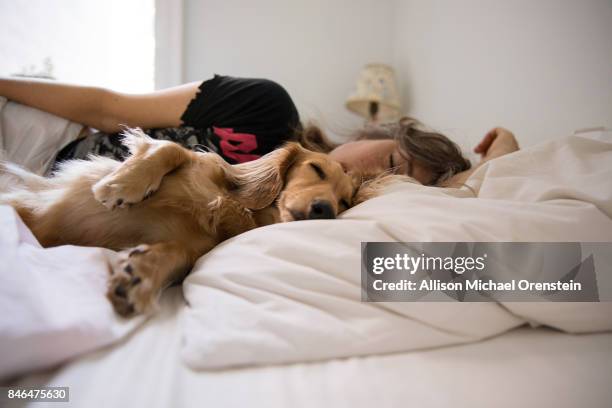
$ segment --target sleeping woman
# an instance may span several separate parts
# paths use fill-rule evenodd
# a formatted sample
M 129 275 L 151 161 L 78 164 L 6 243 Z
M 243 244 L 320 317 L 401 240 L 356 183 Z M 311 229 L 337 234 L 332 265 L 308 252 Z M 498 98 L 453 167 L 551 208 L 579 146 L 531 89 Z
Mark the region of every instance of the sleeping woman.
M 316 127 L 302 127 L 297 110 L 290 96 L 282 86 L 270 80 L 242 78 L 215 75 L 212 79 L 139 95 L 124 94 L 101 88 L 71 85 L 43 80 L 0 78 L 0 96 L 59 116 L 97 130 L 97 132 L 82 132 L 81 136 L 64 147 L 56 154 L 55 163 L 71 159 L 85 159 L 90 153 L 121 159 L 127 152 L 118 135 L 123 126 L 143 128 L 153 138 L 170 140 L 192 149 L 202 149 L 218 153 L 231 164 L 254 160 L 271 151 L 288 141 L 297 141 L 309 149 L 328 153 L 349 170 L 370 174 L 388 172 L 410 176 L 425 185 L 448 187 L 460 187 L 479 166 L 492 159 L 520 149 L 512 132 L 500 127 L 490 130 L 473 150 L 483 156 L 475 168 L 463 155 L 459 147 L 444 135 L 427 130 L 415 119 L 404 117 L 397 122 L 376 126 L 367 126 L 352 135 L 351 141 L 341 144 L 332 144 Z

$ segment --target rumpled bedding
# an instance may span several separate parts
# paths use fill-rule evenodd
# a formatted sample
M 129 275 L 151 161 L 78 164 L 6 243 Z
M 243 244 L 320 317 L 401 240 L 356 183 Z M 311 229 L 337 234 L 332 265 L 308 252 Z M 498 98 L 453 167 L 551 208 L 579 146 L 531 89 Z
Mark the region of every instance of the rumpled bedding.
M 0 379 L 52 366 L 81 354 L 113 343 L 124 337 L 143 321 L 143 317 L 128 321 L 117 318 L 105 296 L 108 272 L 106 258 L 115 254 L 111 251 L 98 248 L 67 246 L 43 249 L 12 208 L 2 204 L 0 213 Z M 67 144 L 77 138 L 83 126 L 48 113 L 0 97 L 0 158 L 5 158 L 40 175 L 47 174 L 58 151 Z
M 474 197 L 468 189 L 440 189 L 406 183 L 393 186 L 382 195 L 349 210 L 338 220 L 307 221 L 267 226 L 233 238 L 202 257 L 184 283 L 184 291 L 188 306 L 181 315 L 183 335 L 182 358 L 194 369 L 215 369 L 237 366 L 299 362 L 405 351 L 473 342 L 499 334 L 525 324 L 545 325 L 573 333 L 585 333 L 612 330 L 612 303 L 528 303 L 508 302 L 502 303 L 363 303 L 360 297 L 360 242 L 365 241 L 394 241 L 417 242 L 442 241 L 585 241 L 612 242 L 612 137 L 593 138 L 573 136 L 520 151 L 494 160 L 477 170 L 467 183 L 479 197 Z
M 108 276 L 107 257 L 114 257 L 114 252 L 99 248 L 68 246 L 42 248 L 11 206 L 0 205 L 0 323 L 0 379 L 9 377 L 52 366 L 81 354 L 113 343 L 124 337 L 144 321 L 143 317 L 127 320 L 117 317 L 105 295 Z
M 496 160 L 478 170 L 467 182 L 479 196 L 475 199 L 468 189 L 440 189 L 404 183 L 390 187 L 384 194 L 347 211 L 338 221 L 308 221 L 268 226 L 234 237 L 201 258 L 183 286 L 188 305 L 180 314 L 183 359 L 191 368 L 208 369 L 257 364 L 284 363 L 404 351 L 472 342 L 499 334 L 525 324 L 548 325 L 568 332 L 585 333 L 612 329 L 612 307 L 608 304 L 544 303 L 364 303 L 360 301 L 360 241 L 612 241 L 612 137 L 606 135 L 598 140 L 574 136 L 524 150 Z M 144 317 L 126 320 L 117 317 L 106 298 L 107 258 L 115 253 L 104 249 L 68 246 L 42 249 L 11 207 L 0 207 L 0 379 L 52 366 L 87 352 L 117 342 L 136 329 Z M 45 127 L 40 127 L 40 143 L 51 143 L 34 154 L 24 151 L 22 164 L 41 173 L 57 148 L 67 141 L 70 124 L 65 122 L 56 133 L 44 133 Z M 7 137 L 3 121 L 3 144 L 17 146 L 20 142 Z

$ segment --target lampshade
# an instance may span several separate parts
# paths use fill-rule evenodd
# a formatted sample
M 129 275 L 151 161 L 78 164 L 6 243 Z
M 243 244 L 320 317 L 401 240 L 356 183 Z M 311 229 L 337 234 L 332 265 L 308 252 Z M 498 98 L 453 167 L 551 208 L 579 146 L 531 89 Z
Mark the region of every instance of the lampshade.
M 366 65 L 362 70 L 357 81 L 356 90 L 346 101 L 346 107 L 351 111 L 370 120 L 383 121 L 395 120 L 400 116 L 401 106 L 394 70 L 388 65 L 376 63 L 372 63 Z M 374 118 L 371 114 L 371 103 L 377 103 L 377 112 Z

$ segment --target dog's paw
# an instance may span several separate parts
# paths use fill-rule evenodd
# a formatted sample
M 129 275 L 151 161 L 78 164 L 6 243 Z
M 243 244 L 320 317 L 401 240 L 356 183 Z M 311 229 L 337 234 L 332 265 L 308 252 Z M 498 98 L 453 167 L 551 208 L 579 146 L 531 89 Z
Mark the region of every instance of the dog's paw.
M 111 274 L 107 293 L 107 297 L 111 302 L 116 312 L 123 317 L 128 317 L 137 314 L 145 313 L 151 310 L 157 299 L 159 292 L 154 280 L 155 264 L 146 255 L 149 250 L 149 246 L 144 244 L 136 247 L 119 253 L 119 258 L 115 263 L 111 265 Z
M 161 180 L 153 181 L 142 180 L 128 182 L 119 177 L 110 175 L 105 177 L 92 186 L 92 191 L 95 199 L 109 209 L 113 210 L 116 208 L 127 208 L 148 198 L 158 189 Z

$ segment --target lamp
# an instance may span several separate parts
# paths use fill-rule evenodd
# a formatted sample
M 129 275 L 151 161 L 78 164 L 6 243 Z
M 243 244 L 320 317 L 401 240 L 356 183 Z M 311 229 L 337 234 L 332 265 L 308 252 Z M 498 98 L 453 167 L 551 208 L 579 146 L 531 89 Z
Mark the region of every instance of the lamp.
M 361 70 L 356 87 L 356 91 L 348 97 L 345 104 L 348 109 L 374 123 L 379 122 L 391 121 L 396 119 L 400 116 L 401 106 L 394 71 L 390 66 L 378 63 L 369 63 Z

